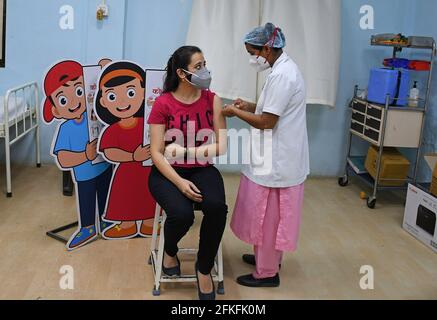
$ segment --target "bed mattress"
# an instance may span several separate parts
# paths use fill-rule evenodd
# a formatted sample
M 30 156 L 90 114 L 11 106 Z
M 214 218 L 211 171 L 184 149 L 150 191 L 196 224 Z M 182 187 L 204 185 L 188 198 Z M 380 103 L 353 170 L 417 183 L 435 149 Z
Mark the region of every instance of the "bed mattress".
M 22 98 L 17 97 L 16 102 L 14 98 L 13 98 L 9 101 L 8 108 L 8 115 L 9 121 L 13 121 L 17 117 L 18 117 L 24 113 L 27 109 L 24 103 L 24 99 Z M 0 124 L 4 124 L 5 120 L 5 117 L 4 112 L 5 114 L 4 106 L 5 100 L 4 102 L 4 97 L 0 97 Z

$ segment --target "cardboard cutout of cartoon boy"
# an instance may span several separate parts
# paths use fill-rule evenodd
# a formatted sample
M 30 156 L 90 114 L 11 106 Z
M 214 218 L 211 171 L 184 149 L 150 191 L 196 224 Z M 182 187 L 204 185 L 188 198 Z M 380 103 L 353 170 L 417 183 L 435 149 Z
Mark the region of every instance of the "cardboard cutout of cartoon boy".
M 148 189 L 148 182 L 151 166 L 143 166 L 143 162 L 151 158 L 149 145 L 143 145 L 145 105 L 145 71 L 135 63 L 124 61 L 118 61 L 107 65 L 100 76 L 97 95 L 95 99 L 95 110 L 99 120 L 107 125 L 101 135 L 99 143 L 99 150 L 108 161 L 117 165 L 113 175 L 104 220 L 117 223 L 103 231 L 102 236 L 106 239 L 128 239 L 138 236 L 147 237 L 151 236 L 153 229 L 153 221 L 156 203 Z
M 55 120 L 60 121 L 53 139 L 51 151 L 60 169 L 64 171 L 72 171 L 76 192 L 79 225 L 77 231 L 72 235 L 67 244 L 67 249 L 71 251 L 84 245 L 97 238 L 99 233 L 108 227 L 108 223 L 101 219 L 104 212 L 109 187 L 112 175 L 112 165 L 106 162 L 95 164 L 91 163 L 97 158 L 97 138 L 91 141 L 89 137 L 88 117 L 87 110 L 83 67 L 79 62 L 68 60 L 55 64 L 46 74 L 44 80 L 44 90 L 45 96 L 43 104 L 43 116 L 45 123 L 49 124 Z M 96 201 L 98 205 L 98 216 L 96 212 Z

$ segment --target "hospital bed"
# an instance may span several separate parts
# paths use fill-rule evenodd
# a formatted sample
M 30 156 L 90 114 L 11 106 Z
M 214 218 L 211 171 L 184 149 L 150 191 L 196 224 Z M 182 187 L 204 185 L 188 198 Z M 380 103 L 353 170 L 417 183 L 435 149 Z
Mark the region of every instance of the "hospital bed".
M 18 142 L 25 137 L 35 131 L 34 139 L 36 154 L 36 161 L 37 167 L 41 167 L 40 148 L 40 134 L 38 85 L 35 81 L 6 91 L 6 96 L 0 98 L 0 139 L 4 139 L 5 147 L 6 183 L 7 193 L 7 197 L 12 197 L 11 168 L 11 146 Z

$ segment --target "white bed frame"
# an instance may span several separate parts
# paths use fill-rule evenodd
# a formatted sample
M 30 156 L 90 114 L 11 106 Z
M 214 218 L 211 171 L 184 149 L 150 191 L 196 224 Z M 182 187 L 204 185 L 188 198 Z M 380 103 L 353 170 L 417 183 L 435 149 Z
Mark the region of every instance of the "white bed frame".
M 5 139 L 6 176 L 7 193 L 7 197 L 12 197 L 11 168 L 11 146 L 22 139 L 33 131 L 35 131 L 36 163 L 37 167 L 41 167 L 40 148 L 40 118 L 39 114 L 40 110 L 39 106 L 38 85 L 36 82 L 31 82 L 7 91 L 4 100 L 4 115 L 3 120 L 0 124 L 0 139 Z M 9 105 L 13 100 L 15 108 L 19 109 L 17 102 L 17 97 L 23 97 L 23 110 L 18 113 L 18 111 L 14 112 L 14 116 L 9 115 Z M 11 133 L 15 132 L 15 135 L 13 135 L 11 140 Z

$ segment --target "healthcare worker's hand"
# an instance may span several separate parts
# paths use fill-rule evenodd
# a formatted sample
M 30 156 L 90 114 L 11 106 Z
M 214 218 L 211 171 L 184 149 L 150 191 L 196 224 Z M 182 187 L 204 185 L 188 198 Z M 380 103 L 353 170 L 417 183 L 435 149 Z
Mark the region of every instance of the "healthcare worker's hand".
M 194 183 L 190 181 L 185 179 L 181 179 L 180 183 L 178 183 L 177 187 L 185 196 L 193 201 L 200 203 L 203 199 L 200 190 L 196 187 Z
M 237 108 L 236 106 L 232 104 L 233 105 L 225 105 L 223 109 L 222 108 L 222 113 L 224 117 L 234 117 L 236 115 L 235 112 L 235 111 Z
M 234 105 L 240 109 L 246 111 L 250 111 L 250 103 L 239 98 L 234 101 Z

